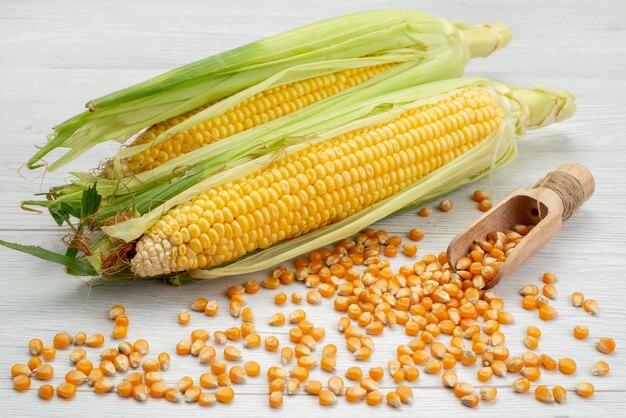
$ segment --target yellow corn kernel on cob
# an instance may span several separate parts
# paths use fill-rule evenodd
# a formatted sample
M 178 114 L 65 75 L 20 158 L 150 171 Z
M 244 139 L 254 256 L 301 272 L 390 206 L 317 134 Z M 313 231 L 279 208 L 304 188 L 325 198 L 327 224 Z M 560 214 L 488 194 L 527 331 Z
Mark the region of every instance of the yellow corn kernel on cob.
M 493 93 L 483 89 L 463 88 L 432 103 L 413 108 L 390 122 L 353 131 L 327 140 L 280 159 L 249 175 L 205 191 L 189 201 L 172 209 L 144 234 L 136 246 L 136 254 L 131 263 L 132 272 L 140 276 L 151 276 L 201 268 L 209 268 L 233 260 L 258 249 L 264 249 L 281 241 L 296 237 L 343 219 L 391 196 L 476 146 L 498 128 L 505 116 Z
M 249 98 L 222 114 L 208 119 L 164 141 L 122 160 L 122 172 L 126 176 L 153 169 L 170 160 L 186 153 L 191 152 L 204 146 L 263 124 L 301 109 L 347 89 L 358 85 L 391 68 L 395 64 L 382 64 L 346 70 L 298 81 L 264 91 Z M 152 142 L 162 133 L 208 107 L 204 106 L 181 115 L 153 125 L 136 138 L 129 146 L 131 147 Z M 109 177 L 114 177 L 112 162 L 108 162 L 105 171 Z

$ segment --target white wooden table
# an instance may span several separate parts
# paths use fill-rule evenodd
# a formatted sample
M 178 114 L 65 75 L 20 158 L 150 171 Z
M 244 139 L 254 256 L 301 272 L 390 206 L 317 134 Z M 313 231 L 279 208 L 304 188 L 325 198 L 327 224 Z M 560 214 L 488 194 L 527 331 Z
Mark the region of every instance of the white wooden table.
M 418 226 L 427 231 L 419 253 L 443 250 L 454 234 L 480 214 L 467 196 L 477 187 L 491 190 L 496 202 L 513 189 L 529 185 L 562 162 L 577 161 L 587 165 L 596 177 L 597 189 L 592 199 L 565 225 L 560 235 L 497 289 L 517 321 L 505 330 L 512 353 L 522 353 L 526 324 L 539 324 L 543 331 L 539 352 L 576 358 L 579 370 L 573 377 L 545 371 L 540 383 L 551 385 L 560 384 L 571 390 L 577 381 L 591 380 L 597 389 L 594 399 L 584 401 L 571 391 L 566 405 L 540 405 L 531 394 L 517 395 L 510 390 L 511 377 L 490 381 L 500 390 L 497 400 L 471 411 L 463 407 L 439 382 L 439 376 L 422 375 L 413 385 L 417 402 L 402 411 L 430 416 L 461 414 L 504 416 L 557 416 L 626 415 L 626 316 L 622 305 L 626 291 L 626 198 L 624 180 L 626 173 L 626 75 L 626 8 L 622 0 L 584 1 L 393 1 L 373 0 L 346 2 L 323 0 L 303 2 L 282 0 L 204 1 L 130 1 L 82 2 L 67 0 L 3 0 L 0 4 L 0 131 L 3 150 L 0 154 L 0 238 L 62 250 L 59 238 L 68 231 L 55 227 L 49 217 L 21 211 L 17 202 L 62 180 L 65 172 L 49 173 L 43 181 L 22 170 L 26 180 L 16 173 L 54 124 L 79 111 L 85 101 L 200 58 L 287 29 L 327 17 L 369 9 L 396 7 L 420 9 L 451 19 L 476 23 L 502 21 L 511 26 L 514 36 L 510 46 L 486 60 L 473 61 L 466 70 L 468 75 L 480 75 L 519 85 L 545 84 L 575 92 L 579 109 L 573 119 L 527 135 L 519 141 L 519 157 L 489 179 L 450 194 L 456 205 L 450 214 L 435 211 L 429 219 L 419 218 L 411 211 L 376 224 L 398 235 Z M 307 415 L 380 416 L 396 413 L 386 406 L 349 405 L 342 400 L 332 409 L 319 408 L 314 398 L 303 394 L 285 399 L 283 408 L 271 411 L 267 406 L 266 377 L 252 378 L 248 384 L 236 387 L 236 403 L 205 409 L 193 404 L 175 405 L 156 400 L 141 404 L 112 395 L 97 397 L 84 386 L 74 400 L 43 402 L 36 397 L 37 382 L 27 393 L 14 392 L 9 374 L 11 363 L 28 361 L 26 342 L 34 336 L 49 341 L 59 330 L 108 333 L 112 326 L 105 313 L 117 302 L 126 305 L 131 321 L 129 339 L 149 338 L 153 355 L 164 350 L 173 352 L 174 343 L 194 328 L 222 329 L 236 323 L 224 312 L 213 320 L 196 314 L 186 329 L 176 323 L 176 313 L 199 295 L 224 301 L 223 289 L 242 280 L 218 280 L 176 288 L 151 282 L 110 284 L 93 288 L 56 266 L 0 247 L 2 291 L 0 298 L 0 416 L 76 416 L 88 413 L 95 416 L 173 416 L 209 413 L 250 417 L 268 414 L 284 416 Z M 555 304 L 561 317 L 552 323 L 540 323 L 535 314 L 521 310 L 518 290 L 522 284 L 537 283 L 544 270 L 558 274 L 561 297 Z M 260 333 L 272 332 L 286 343 L 286 327 L 270 330 L 265 321 L 271 313 L 295 309 L 291 303 L 279 309 L 272 302 L 273 292 L 263 291 L 252 298 Z M 341 343 L 331 302 L 326 299 L 321 306 L 304 306 L 312 320 L 328 330 L 325 342 Z M 384 365 L 406 336 L 398 330 L 377 338 L 372 364 Z M 595 318 L 571 307 L 568 294 L 577 290 L 597 299 L 602 310 Z M 200 372 L 194 359 L 173 357 L 172 370 L 165 375 L 171 384 L 186 373 L 198 377 Z M 111 154 L 114 148 L 110 144 L 72 164 L 72 170 L 93 168 L 102 155 Z M 593 349 L 593 341 L 604 335 L 614 337 L 619 349 L 608 358 Z M 589 372 L 593 362 L 606 358 L 612 368 L 609 377 L 593 378 Z M 262 349 L 245 352 L 246 358 L 255 358 L 265 365 L 277 363 L 277 357 Z M 591 330 L 590 339 L 580 342 L 570 335 L 575 324 L 587 324 Z M 58 384 L 69 367 L 65 350 L 54 364 L 57 371 L 54 383 Z M 343 349 L 337 360 L 341 374 L 351 363 Z M 476 383 L 473 369 L 460 371 L 462 379 Z M 294 283 L 287 292 L 304 290 Z M 393 387 L 386 377 L 382 388 Z M 312 375 L 327 379 L 319 370 Z

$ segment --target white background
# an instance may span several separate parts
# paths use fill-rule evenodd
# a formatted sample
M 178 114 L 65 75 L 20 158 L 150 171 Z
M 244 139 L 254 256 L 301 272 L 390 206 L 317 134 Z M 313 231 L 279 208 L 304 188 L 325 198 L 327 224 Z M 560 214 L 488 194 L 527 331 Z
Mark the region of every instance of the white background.
M 46 403 L 36 397 L 38 382 L 25 394 L 11 389 L 10 364 L 28 361 L 26 342 L 34 336 L 48 341 L 61 330 L 110 333 L 111 325 L 105 314 L 116 302 L 126 305 L 131 322 L 129 339 L 149 338 L 153 355 L 164 350 L 173 352 L 175 343 L 194 328 L 223 329 L 235 323 L 224 310 L 214 320 L 196 314 L 186 329 L 176 324 L 176 313 L 199 295 L 224 301 L 223 290 L 244 278 L 198 283 L 178 288 L 151 282 L 117 283 L 92 288 L 77 278 L 65 274 L 62 268 L 0 247 L 0 416 L 48 416 L 170 416 L 208 413 L 220 416 L 306 415 L 381 416 L 404 413 L 446 417 L 451 414 L 549 416 L 625 415 L 626 375 L 625 346 L 626 200 L 624 180 L 626 173 L 626 75 L 626 6 L 622 0 L 602 1 L 343 1 L 331 0 L 303 1 L 132 1 L 124 0 L 96 1 L 2 0 L 0 4 L 0 196 L 0 237 L 5 240 L 36 244 L 61 251 L 60 239 L 68 230 L 56 228 L 49 217 L 20 211 L 19 201 L 60 182 L 69 170 L 90 169 L 116 148 L 109 144 L 43 179 L 22 169 L 23 178 L 16 172 L 55 124 L 80 111 L 85 101 L 195 60 L 294 27 L 328 17 L 357 11 L 395 7 L 428 11 L 442 17 L 474 23 L 501 21 L 510 25 L 514 37 L 509 47 L 487 59 L 471 61 L 466 72 L 520 85 L 545 84 L 576 93 L 578 111 L 572 119 L 520 138 L 518 159 L 491 177 L 450 194 L 456 206 L 449 214 L 435 212 L 429 219 L 418 218 L 413 210 L 376 225 L 403 236 L 412 227 L 425 228 L 426 235 L 419 252 L 442 251 L 454 234 L 480 214 L 467 196 L 477 187 L 491 190 L 496 202 L 514 189 L 528 186 L 563 162 L 576 161 L 587 165 L 596 177 L 596 194 L 563 228 L 561 234 L 497 288 L 517 322 L 504 328 L 511 353 L 522 353 L 526 324 L 538 324 L 544 332 L 538 350 L 556 357 L 573 356 L 580 370 L 573 377 L 544 371 L 541 384 L 560 384 L 571 390 L 577 381 L 591 380 L 597 389 L 594 399 L 582 400 L 571 391 L 566 405 L 540 405 L 531 394 L 514 395 L 509 387 L 512 377 L 491 379 L 499 391 L 498 399 L 470 412 L 440 384 L 439 376 L 422 375 L 412 386 L 417 401 L 400 413 L 382 405 L 376 408 L 340 402 L 330 410 L 318 407 L 315 398 L 303 394 L 287 399 L 280 411 L 267 408 L 266 379 L 262 376 L 236 388 L 236 403 L 204 409 L 196 405 L 174 405 L 158 399 L 143 404 L 114 395 L 96 396 L 83 386 L 71 402 L 56 399 Z M 525 283 L 537 283 L 544 270 L 559 274 L 560 299 L 554 303 L 561 317 L 550 323 L 541 323 L 534 313 L 521 310 L 518 290 Z M 278 308 L 272 302 L 273 291 L 263 291 L 251 299 L 261 334 L 275 333 L 284 345 L 288 328 L 270 329 L 265 324 L 270 313 L 295 309 L 291 304 Z M 326 342 L 342 343 L 335 326 L 338 317 L 328 299 L 320 306 L 304 306 L 314 323 L 327 328 Z M 408 339 L 401 331 L 387 332 L 376 340 L 375 354 L 367 366 L 384 365 L 393 356 L 396 345 Z M 202 371 L 195 359 L 173 357 L 172 370 L 165 374 L 170 384 L 187 373 L 197 378 Z M 569 294 L 579 290 L 598 301 L 602 313 L 594 318 L 570 306 Z M 604 335 L 614 337 L 619 349 L 608 358 L 594 350 L 593 341 Z M 277 364 L 277 355 L 260 349 L 245 352 L 246 359 L 255 358 L 264 365 Z M 593 362 L 605 358 L 612 368 L 609 377 L 593 378 L 589 372 Z M 591 331 L 589 340 L 577 342 L 570 334 L 575 324 L 587 324 Z M 56 385 L 68 369 L 67 350 L 58 353 Z M 338 357 L 339 374 L 352 363 L 343 349 Z M 459 368 L 463 380 L 476 383 L 474 369 Z M 289 292 L 305 290 L 296 283 L 285 290 Z M 382 388 L 393 388 L 387 377 Z M 405 260 L 398 258 L 394 263 L 398 268 Z M 314 377 L 328 378 L 317 370 Z M 250 277 L 263 279 L 263 272 Z

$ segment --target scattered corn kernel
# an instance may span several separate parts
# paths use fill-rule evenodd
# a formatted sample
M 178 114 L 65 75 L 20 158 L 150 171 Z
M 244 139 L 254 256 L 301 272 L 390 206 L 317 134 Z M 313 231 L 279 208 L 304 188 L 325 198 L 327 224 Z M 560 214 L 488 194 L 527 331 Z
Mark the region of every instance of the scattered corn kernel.
M 47 345 L 42 348 L 41 354 L 44 360 L 49 361 L 51 361 L 55 359 L 56 355 L 56 350 L 54 346 L 51 346 Z
M 31 380 L 28 376 L 24 375 L 18 375 L 13 378 L 13 386 L 15 390 L 19 391 L 23 391 L 28 390 L 31 384 Z
M 484 387 L 480 388 L 480 394 L 482 399 L 485 400 L 490 401 L 496 398 L 497 394 L 497 389 L 494 387 Z
M 37 338 L 34 338 L 29 341 L 28 346 L 29 351 L 31 355 L 36 356 L 37 356 L 43 353 L 42 352 L 44 345 L 42 340 Z
M 269 405 L 273 408 L 279 408 L 283 403 L 283 397 L 282 392 L 276 391 L 271 393 L 270 394 L 268 400 Z
M 595 390 L 594 385 L 588 382 L 580 382 L 575 385 L 575 390 L 578 395 L 584 398 L 588 398 L 593 396 Z
M 585 299 L 582 305 L 583 309 L 587 312 L 593 315 L 597 315 L 599 312 L 599 307 L 597 303 L 594 299 Z
M 198 405 L 203 406 L 211 406 L 215 404 L 217 400 L 216 396 L 212 393 L 205 392 L 201 393 L 197 400 Z M 165 393 L 167 396 L 167 391 Z
M 582 307 L 583 305 L 584 299 L 584 295 L 580 292 L 573 292 L 571 296 L 571 299 L 573 306 L 578 307 Z
M 57 386 L 57 395 L 65 399 L 69 399 L 75 396 L 76 392 L 76 386 L 70 383 L 64 382 Z
M 444 212 L 449 212 L 453 207 L 453 202 L 449 199 L 445 199 L 438 203 L 438 209 Z
M 11 368 L 11 376 L 14 377 L 21 375 L 27 376 L 27 377 L 31 375 L 31 370 L 28 365 L 24 364 L 14 364 Z
M 232 388 L 227 386 L 223 386 L 225 387 L 219 387 L 214 393 L 217 400 L 222 403 L 227 403 L 231 402 L 234 398 L 234 392 Z
M 558 368 L 561 373 L 568 375 L 570 375 L 576 372 L 576 368 L 577 368 L 576 364 L 574 360 L 570 358 L 565 357 L 558 360 Z
M 366 403 L 371 406 L 375 406 L 380 404 L 382 401 L 383 397 L 382 393 L 378 390 L 374 390 L 372 391 L 367 393 L 365 399 L 366 397 Z
M 206 303 L 203 309 L 199 311 L 204 311 L 205 315 L 210 316 L 215 316 L 218 312 L 219 309 L 218 304 L 216 300 L 211 300 Z
M 38 368 L 34 370 L 34 375 L 37 379 L 42 380 L 47 380 L 51 379 L 54 375 L 54 369 L 52 365 L 48 363 L 43 363 L 45 364 L 41 364 Z
M 105 339 L 103 335 L 101 334 L 93 334 L 95 335 L 90 335 L 86 340 L 86 344 L 90 347 L 101 347 L 104 343 Z
M 531 350 L 535 350 L 538 346 L 538 342 L 537 338 L 534 337 L 529 335 L 524 338 L 524 344 L 527 348 Z
M 480 190 L 475 190 L 472 195 L 472 199 L 476 202 L 480 202 L 484 200 L 489 198 L 489 197 L 488 193 Z
M 488 199 L 484 199 L 479 202 L 478 207 L 482 212 L 486 212 L 492 208 L 492 204 L 491 200 Z
M 93 386 L 95 394 L 104 394 L 110 392 L 115 386 L 115 384 L 113 380 L 107 378 L 103 378 L 95 382 Z
M 561 386 L 554 386 L 552 390 L 552 392 L 554 400 L 558 403 L 563 403 L 566 401 L 567 395 L 567 390 Z
M 188 324 L 190 321 L 190 314 L 188 310 L 187 309 L 183 309 L 179 312 L 178 316 L 178 320 L 179 324 L 184 325 Z
M 412 229 L 409 231 L 408 238 L 414 241 L 420 241 L 424 236 L 424 231 L 421 229 Z
M 418 212 L 418 215 L 421 217 L 426 217 L 430 216 L 431 212 L 431 209 L 426 207 L 422 207 Z
M 56 334 L 53 339 L 53 344 L 56 349 L 62 349 L 66 348 L 71 344 L 72 344 L 73 339 L 68 332 L 62 332 L 57 334 Z
M 530 380 L 525 377 L 521 377 L 516 379 L 512 382 L 512 387 L 515 392 L 520 393 L 527 393 L 530 388 Z
M 43 362 L 43 360 L 39 357 L 30 357 L 32 358 L 28 361 L 27 365 L 31 371 L 33 371 L 40 366 Z
M 50 400 L 54 395 L 55 390 L 53 386 L 48 384 L 47 384 L 40 386 L 38 390 L 38 396 L 42 399 L 46 400 Z
M 547 305 L 546 305 L 539 307 L 538 313 L 539 317 L 543 320 L 550 320 L 555 319 L 558 315 L 556 309 L 551 306 Z
M 177 384 L 177 388 L 180 393 L 185 393 L 187 389 L 194 385 L 193 379 L 192 378 L 188 376 L 183 376 L 185 377 L 180 378 Z
M 81 331 L 80 331 L 76 333 L 73 338 L 73 344 L 76 345 L 83 345 L 85 344 L 87 339 L 87 335 L 85 332 Z
M 318 395 L 318 401 L 320 405 L 325 406 L 329 406 L 333 405 L 337 403 L 337 397 L 335 393 L 330 390 L 322 390 Z
M 608 374 L 609 372 L 609 364 L 603 361 L 599 361 L 594 364 L 594 365 L 592 369 L 592 374 L 595 376 L 604 376 Z
M 400 408 L 402 403 L 400 396 L 397 392 L 388 392 L 386 396 L 386 401 L 389 406 L 396 408 Z
M 577 325 L 573 330 L 573 334 L 577 339 L 581 340 L 586 339 L 589 333 L 589 328 L 585 326 L 581 325 Z
M 611 354 L 615 350 L 616 344 L 615 346 L 615 342 L 612 338 L 606 337 L 601 337 L 597 342 L 595 346 L 598 351 L 604 354 Z
M 201 394 L 203 393 L 201 388 L 197 386 L 191 386 L 185 390 L 184 394 L 184 398 L 186 402 L 192 403 L 197 402 Z
M 479 398 L 475 394 L 471 394 L 461 397 L 461 400 L 460 398 L 462 405 L 463 405 L 470 408 L 474 408 L 478 406 L 479 402 Z M 482 204 L 484 201 L 480 203 Z
M 87 376 L 82 372 L 77 370 L 70 370 L 65 376 L 65 381 L 69 383 L 71 383 L 77 386 L 81 385 L 82 384 L 86 381 Z
M 536 387 L 535 392 L 535 398 L 540 401 L 546 403 L 550 403 L 554 402 L 554 397 L 553 393 L 547 386 L 543 385 L 540 385 Z
M 558 294 L 556 287 L 552 284 L 547 284 L 542 287 L 542 294 L 548 298 L 553 300 L 557 298 Z

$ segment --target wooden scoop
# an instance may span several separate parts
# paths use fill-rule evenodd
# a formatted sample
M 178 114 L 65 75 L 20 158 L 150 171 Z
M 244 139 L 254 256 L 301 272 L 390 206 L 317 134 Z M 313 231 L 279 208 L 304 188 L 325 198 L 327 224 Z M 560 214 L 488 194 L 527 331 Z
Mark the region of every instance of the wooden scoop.
M 447 250 L 447 259 L 454 270 L 458 259 L 468 253 L 470 247 L 475 241 L 484 240 L 489 232 L 509 229 L 516 224 L 531 225 L 535 226 L 517 245 L 510 253 L 497 276 L 486 283 L 485 289 L 492 288 L 511 273 L 524 261 L 542 247 L 558 233 L 564 220 L 568 219 L 576 209 L 591 197 L 595 187 L 593 175 L 583 166 L 575 163 L 568 163 L 562 165 L 539 181 L 533 188 L 516 190 L 453 239 Z

